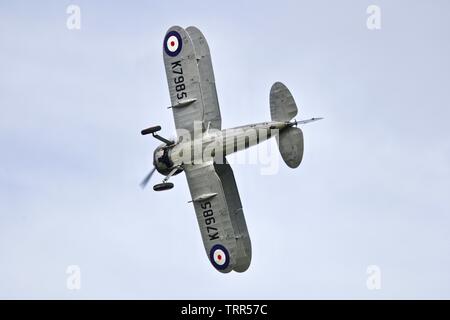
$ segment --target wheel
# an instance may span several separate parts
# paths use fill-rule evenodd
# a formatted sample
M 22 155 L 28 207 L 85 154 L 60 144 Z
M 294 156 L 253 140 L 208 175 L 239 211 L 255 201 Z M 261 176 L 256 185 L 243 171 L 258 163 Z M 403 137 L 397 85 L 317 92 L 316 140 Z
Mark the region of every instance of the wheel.
M 174 186 L 174 184 L 170 182 L 165 182 L 167 183 L 162 183 L 154 185 L 153 190 L 156 191 L 162 191 L 172 189 Z

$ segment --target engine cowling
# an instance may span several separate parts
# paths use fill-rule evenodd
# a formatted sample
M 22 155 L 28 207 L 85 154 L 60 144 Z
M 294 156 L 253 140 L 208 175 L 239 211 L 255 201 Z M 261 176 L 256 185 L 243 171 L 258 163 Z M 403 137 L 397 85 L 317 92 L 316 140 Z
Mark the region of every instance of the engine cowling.
M 161 145 L 155 149 L 153 159 L 154 163 L 153 163 L 156 169 L 160 174 L 164 175 L 168 175 L 171 171 L 173 166 L 173 162 L 171 161 L 169 153 L 170 153 L 170 148 L 169 148 L 165 145 Z
M 153 163 L 157 171 L 162 175 L 163 175 L 167 176 L 174 168 L 174 164 L 170 156 L 173 147 L 172 146 L 168 146 L 164 144 L 165 145 L 161 145 L 155 149 L 153 159 Z M 183 171 L 181 170 L 183 169 L 178 169 L 173 175 L 175 175 Z

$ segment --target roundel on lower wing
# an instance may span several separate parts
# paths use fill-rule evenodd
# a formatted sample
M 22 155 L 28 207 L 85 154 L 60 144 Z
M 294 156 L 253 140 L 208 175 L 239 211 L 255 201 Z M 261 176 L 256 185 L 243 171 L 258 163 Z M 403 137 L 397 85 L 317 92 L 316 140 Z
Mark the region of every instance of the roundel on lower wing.
M 177 56 L 180 52 L 182 48 L 182 39 L 179 33 L 175 31 L 171 31 L 166 34 L 166 35 L 164 39 L 164 50 L 169 56 L 173 57 Z
M 215 268 L 219 270 L 223 270 L 227 268 L 229 264 L 229 254 L 227 249 L 223 246 L 218 244 L 212 247 L 210 253 L 210 259 Z

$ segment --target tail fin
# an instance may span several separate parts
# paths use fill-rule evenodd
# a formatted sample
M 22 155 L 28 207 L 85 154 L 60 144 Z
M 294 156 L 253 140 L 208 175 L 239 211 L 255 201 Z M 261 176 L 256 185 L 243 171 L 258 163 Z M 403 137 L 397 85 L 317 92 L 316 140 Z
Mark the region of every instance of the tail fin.
M 288 127 L 281 131 L 277 139 L 278 144 L 281 156 L 287 165 L 292 168 L 297 168 L 301 163 L 303 156 L 304 145 L 303 134 L 300 128 Z M 270 93 L 270 109 L 272 121 L 291 121 L 297 114 L 298 110 L 296 104 L 292 95 L 285 85 L 279 82 L 273 84 Z

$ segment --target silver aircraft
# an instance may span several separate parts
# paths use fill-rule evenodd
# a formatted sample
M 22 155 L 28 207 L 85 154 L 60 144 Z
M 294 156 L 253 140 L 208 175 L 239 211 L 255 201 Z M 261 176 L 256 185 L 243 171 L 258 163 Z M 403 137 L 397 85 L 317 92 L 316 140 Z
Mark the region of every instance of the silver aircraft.
M 270 93 L 270 105 L 271 121 L 222 130 L 220 113 L 209 47 L 203 34 L 195 27 L 182 28 L 174 25 L 166 33 L 163 43 L 163 55 L 171 101 L 171 106 L 177 131 L 177 139 L 165 139 L 156 133 L 162 128 L 158 126 L 142 130 L 142 135 L 150 134 L 164 143 L 154 150 L 153 160 L 154 168 L 142 181 L 141 186 L 145 187 L 155 170 L 166 177 L 152 188 L 156 191 L 167 190 L 173 188 L 170 177 L 184 171 L 186 175 L 202 238 L 207 256 L 214 267 L 220 272 L 227 273 L 231 271 L 242 272 L 247 270 L 251 261 L 251 244 L 243 212 L 242 205 L 232 169 L 226 160 L 226 155 L 248 148 L 272 137 L 276 138 L 282 158 L 289 167 L 295 168 L 300 165 L 303 155 L 303 132 L 296 126 L 321 119 L 315 118 L 299 121 L 293 120 L 297 113 L 297 107 L 289 90 L 279 81 L 272 86 Z

